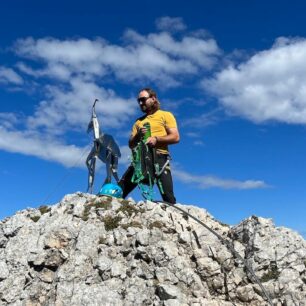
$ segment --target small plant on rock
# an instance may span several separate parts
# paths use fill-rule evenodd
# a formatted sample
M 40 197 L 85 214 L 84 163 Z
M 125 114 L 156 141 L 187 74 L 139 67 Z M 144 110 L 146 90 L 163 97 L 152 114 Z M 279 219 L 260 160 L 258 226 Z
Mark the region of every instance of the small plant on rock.
M 114 217 L 110 215 L 108 215 L 103 218 L 105 229 L 107 231 L 113 230 L 114 229 L 118 227 L 121 220 L 121 218 L 120 216 L 116 216 Z
M 277 268 L 277 266 L 272 266 L 267 273 L 262 276 L 261 281 L 264 282 L 268 282 L 270 280 L 277 280 L 280 274 L 280 273 Z
M 97 213 L 98 208 L 99 209 L 101 209 L 106 210 L 111 209 L 112 206 L 111 201 L 102 199 L 101 201 L 95 202 L 90 202 L 86 204 L 83 212 L 82 219 L 83 221 L 87 221 L 89 218 L 90 211 L 93 207 Z
M 142 224 L 140 222 L 136 221 L 131 221 L 130 223 L 124 224 L 120 226 L 125 229 L 125 230 L 130 227 L 138 228 L 142 228 Z
M 157 220 L 149 224 L 149 229 L 158 228 L 160 229 L 166 226 L 165 225 L 163 222 L 159 221 L 158 222 Z
M 102 195 L 104 196 L 100 196 L 99 199 L 94 202 L 96 205 L 102 208 L 108 209 L 112 208 L 112 199 L 114 199 L 110 196 Z
M 83 221 L 87 221 L 89 219 L 89 215 L 91 207 L 90 206 L 86 206 L 84 210 L 82 215 L 82 219 Z
M 104 243 L 108 240 L 104 237 L 100 237 L 98 243 L 99 244 L 106 244 Z
M 41 215 L 42 215 L 51 211 L 51 208 L 45 205 L 43 205 L 39 207 L 38 210 L 40 211 Z
M 130 217 L 134 214 L 141 213 L 145 212 L 144 211 L 144 209 L 140 209 L 131 204 L 127 201 L 126 200 L 122 200 L 123 205 L 118 209 L 117 208 L 117 212 L 122 212 L 126 215 Z
M 32 216 L 30 216 L 30 218 L 33 222 L 37 222 L 40 218 L 40 216 L 36 215 Z

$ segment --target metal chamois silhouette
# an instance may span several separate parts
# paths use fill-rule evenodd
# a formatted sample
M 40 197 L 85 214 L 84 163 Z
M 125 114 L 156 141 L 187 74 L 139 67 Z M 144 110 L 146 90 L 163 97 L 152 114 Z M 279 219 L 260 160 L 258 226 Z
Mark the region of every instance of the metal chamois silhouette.
M 119 147 L 112 136 L 108 134 L 103 133 L 100 128 L 97 116 L 95 110 L 95 106 L 99 99 L 95 99 L 92 109 L 92 115 L 91 120 L 88 125 L 87 134 L 93 129 L 93 134 L 94 138 L 93 142 L 93 146 L 86 160 L 86 164 L 89 172 L 88 175 L 88 187 L 87 191 L 90 191 L 92 194 L 95 175 L 95 171 L 96 161 L 98 157 L 102 162 L 106 164 L 106 178 L 103 184 L 110 183 L 112 174 L 118 183 L 119 179 L 117 172 L 118 166 L 118 160 L 121 156 L 121 153 Z

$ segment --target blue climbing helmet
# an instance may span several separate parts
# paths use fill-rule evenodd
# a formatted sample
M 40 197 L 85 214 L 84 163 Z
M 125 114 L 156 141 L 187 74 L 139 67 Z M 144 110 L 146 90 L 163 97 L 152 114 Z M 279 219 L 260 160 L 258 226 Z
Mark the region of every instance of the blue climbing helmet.
M 114 197 L 118 198 L 122 198 L 123 193 L 122 189 L 119 185 L 111 183 L 106 183 L 108 184 L 103 185 L 101 189 L 98 194 L 99 195 L 105 195 Z

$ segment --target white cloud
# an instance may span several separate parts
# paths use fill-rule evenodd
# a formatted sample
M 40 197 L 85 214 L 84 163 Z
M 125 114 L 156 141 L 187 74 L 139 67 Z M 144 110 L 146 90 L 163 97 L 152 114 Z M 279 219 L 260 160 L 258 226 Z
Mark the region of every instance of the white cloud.
M 263 181 L 255 180 L 251 180 L 241 181 L 230 179 L 224 179 L 213 176 L 206 176 L 194 175 L 178 169 L 174 168 L 172 171 L 176 179 L 184 183 L 191 184 L 200 189 L 216 188 L 227 189 L 238 189 L 242 190 L 251 189 L 258 189 L 270 187 Z
M 72 80 L 72 90 L 68 92 L 62 91 L 56 87 L 49 87 L 49 101 L 42 101 L 33 116 L 27 117 L 22 116 L 12 113 L 0 113 L 0 150 L 34 156 L 46 160 L 56 162 L 68 167 L 78 166 L 85 167 L 85 159 L 90 150 L 89 146 L 84 148 L 65 143 L 60 139 L 67 138 L 67 134 L 63 137 L 59 137 L 59 133 L 65 134 L 73 129 L 81 130 L 82 134 L 85 134 L 91 115 L 91 109 L 94 96 L 100 99 L 96 105 L 96 109 L 102 131 L 107 132 L 106 128 L 120 126 L 134 113 L 136 105 L 135 101 L 127 100 L 120 98 L 112 91 L 108 91 L 93 84 L 88 84 L 78 80 Z M 122 158 L 120 162 L 127 163 L 128 147 L 122 147 Z M 16 129 L 26 126 L 22 131 Z M 88 97 L 93 94 L 90 101 Z M 44 127 L 43 131 L 40 127 Z
M 61 80 L 69 81 L 70 75 L 75 75 L 79 78 L 84 78 L 88 80 L 100 79 L 106 76 L 110 76 L 114 75 L 118 79 L 125 82 L 131 82 L 149 80 L 161 84 L 165 84 L 165 87 L 177 86 L 178 83 L 172 75 L 179 74 L 191 74 L 196 72 L 196 67 L 188 61 L 183 59 L 174 59 L 157 49 L 145 43 L 135 46 L 134 42 L 125 47 L 110 44 L 106 44 L 101 40 L 97 40 L 91 41 L 87 39 L 69 40 L 62 41 L 52 38 L 35 40 L 31 38 L 19 40 L 16 46 L 16 52 L 21 56 L 41 61 L 45 64 L 41 69 L 34 70 L 28 67 L 25 63 L 19 64 L 19 68 L 24 72 L 37 77 L 42 76 L 47 76 Z
M 201 140 L 196 140 L 192 143 L 197 146 L 204 146 L 205 145 L 203 141 Z
M 171 87 L 180 85 L 179 77 L 193 76 L 199 73 L 199 69 L 209 70 L 213 66 L 220 51 L 214 39 L 194 36 L 190 34 L 185 36 L 180 40 L 166 32 L 154 33 L 144 36 L 132 30 L 128 30 L 125 34 L 125 43 L 121 45 L 111 44 L 100 38 L 91 40 L 85 38 L 61 40 L 49 37 L 36 40 L 32 38 L 18 40 L 15 45 L 15 52 L 21 57 L 39 62 L 43 67 L 34 69 L 24 62 L 19 63 L 18 67 L 22 72 L 36 77 L 47 76 L 68 82 L 71 76 L 89 80 L 101 79 L 106 76 L 112 76 L 124 82 L 147 81 L 154 82 L 164 87 Z
M 198 138 L 202 137 L 201 133 L 197 132 L 188 132 L 187 131 L 186 136 L 193 138 Z
M 50 37 L 36 40 L 30 37 L 25 39 L 21 39 L 16 42 L 16 51 L 19 55 L 23 55 L 33 59 L 39 58 L 47 62 L 55 62 L 64 63 L 71 66 L 76 66 L 82 63 L 91 62 L 97 59 L 101 54 L 101 48 L 103 48 L 104 44 L 103 40 L 98 40 L 92 41 L 88 39 L 82 38 L 75 40 L 61 40 Z
M 130 164 L 131 162 L 131 149 L 127 146 L 121 146 L 120 149 L 121 153 L 121 157 L 119 161 L 120 163 L 125 165 L 126 166 Z
M 32 68 L 28 65 L 22 62 L 18 62 L 16 66 L 22 72 L 30 76 L 37 77 L 35 78 L 46 77 L 48 76 L 59 80 L 65 81 L 69 81 L 71 77 L 71 73 L 67 67 L 64 64 L 56 63 L 48 65 L 46 68 L 42 69 L 36 69 L 36 70 Z
M 272 47 L 271 49 L 257 53 L 247 61 L 238 65 L 237 67 L 231 66 L 216 74 L 214 78 L 203 81 L 202 85 L 208 91 L 217 97 L 222 105 L 228 110 L 233 113 L 247 118 L 255 122 L 260 122 L 272 120 L 289 123 L 302 124 L 306 124 L 306 86 L 305 82 L 306 76 L 305 64 L 306 54 L 306 39 L 293 39 L 279 38 Z
M 100 99 L 96 106 L 97 114 L 100 120 L 101 129 L 112 127 L 120 127 L 125 124 L 129 117 L 135 113 L 137 108 L 137 103 L 131 99 L 124 99 L 116 95 L 114 91 L 105 89 L 96 85 L 95 83 L 85 82 L 80 79 L 72 79 L 69 89 L 52 86 L 48 86 L 48 100 L 42 101 L 39 105 L 34 115 L 27 119 L 28 128 L 34 129 L 45 126 L 50 134 L 56 134 L 65 132 L 68 128 L 72 129 L 85 130 L 90 119 L 91 113 L 91 107 L 95 98 Z
M 0 66 L 0 83 L 4 83 L 6 84 L 10 83 L 15 85 L 19 85 L 23 84 L 23 80 L 21 76 L 16 73 L 13 69 Z
M 67 167 L 85 167 L 85 161 L 86 157 L 90 151 L 90 146 L 78 147 L 74 145 L 69 145 L 58 141 L 51 137 L 34 132 L 9 130 L 3 126 L 0 126 L 0 149 L 10 152 L 34 156 L 42 159 L 59 163 Z M 264 182 L 252 180 L 242 181 L 221 179 L 213 176 L 201 176 L 193 175 L 178 169 L 173 169 L 172 171 L 176 178 L 182 182 L 190 184 L 194 184 L 197 188 L 204 189 L 211 188 L 234 189 L 252 189 L 265 188 L 269 186 Z M 129 163 L 130 149 L 126 146 L 122 146 L 121 149 L 122 158 L 120 159 L 120 163 L 126 165 Z
M 2 112 L 4 113 L 0 113 L 0 119 L 1 125 L 5 127 L 6 128 L 12 128 L 16 125 L 17 125 L 20 119 L 18 115 L 14 113 L 8 113 Z
M 192 127 L 193 128 L 200 128 L 216 124 L 219 121 L 218 114 L 220 112 L 220 108 L 216 108 L 216 109 L 210 111 L 202 114 L 197 114 L 197 116 L 195 117 L 190 117 L 181 121 L 181 125 L 184 126 Z
M 195 36 L 187 35 L 182 38 L 182 40 L 176 40 L 169 32 L 154 33 L 144 36 L 143 36 L 132 30 L 126 31 L 125 36 L 128 40 L 141 45 L 148 44 L 172 58 L 183 59 L 189 62 L 193 67 L 190 73 L 196 73 L 200 67 L 209 70 L 213 67 L 216 62 L 217 58 L 221 53 L 221 52 L 215 40 L 211 38 L 204 38 Z
M 205 144 L 203 140 L 202 139 L 203 136 L 202 133 L 197 131 L 198 132 L 186 132 L 185 135 L 192 141 L 193 145 L 198 146 L 204 146 Z
M 174 32 L 178 31 L 182 31 L 186 29 L 186 25 L 184 23 L 182 18 L 178 17 L 174 17 L 164 16 L 165 17 L 158 18 L 155 23 L 158 30 Z
M 195 75 L 201 68 L 210 69 L 219 51 L 215 41 L 211 39 L 190 36 L 185 36 L 180 40 L 165 32 L 151 34 L 144 36 L 134 31 L 130 30 L 125 33 L 125 42 L 121 45 L 112 44 L 100 38 L 91 40 L 85 38 L 60 40 L 52 37 L 38 39 L 28 38 L 18 40 L 15 45 L 15 52 L 21 59 L 16 65 L 20 72 L 34 78 L 36 82 L 45 82 L 45 78 L 49 78 L 52 85 L 43 85 L 41 89 L 44 95 L 44 99 L 40 101 L 33 114 L 26 118 L 26 130 L 42 132 L 52 137 L 58 135 L 63 134 L 70 130 L 85 130 L 89 121 L 91 106 L 96 97 L 101 101 L 97 104 L 97 115 L 104 120 L 100 122 L 102 129 L 111 127 L 120 128 L 134 115 L 137 109 L 137 103 L 131 99 L 120 98 L 116 93 L 101 86 L 105 78 L 112 79 L 135 84 L 137 80 L 143 83 L 148 81 L 158 83 L 165 87 L 178 86 L 180 82 L 180 77 Z M 178 19 L 173 20 L 167 19 L 159 19 L 159 22 L 178 27 L 182 25 L 182 21 Z
M 46 160 L 58 163 L 63 165 L 66 167 L 77 167 L 86 168 L 85 162 L 86 158 L 90 151 L 92 143 L 84 147 L 79 147 L 75 145 L 70 145 L 60 141 L 48 135 L 44 135 L 37 132 L 27 131 L 18 131 L 7 128 L 3 124 L 0 127 L 0 149 L 9 152 L 33 156 Z M 130 162 L 130 158 L 131 152 L 128 146 L 120 146 L 121 156 L 119 163 L 127 166 Z M 102 161 L 97 164 L 97 170 L 102 166 Z
M 80 148 L 73 145 L 67 145 L 54 140 L 44 138 L 43 136 L 35 135 L 28 132 L 14 131 L 10 131 L 0 126 L 0 149 L 10 152 L 17 153 L 34 156 L 45 160 L 54 161 L 58 162 L 68 167 L 77 166 L 76 164 L 79 160 L 80 163 L 77 165 L 81 166 L 81 157 L 84 156 L 83 160 L 85 161 L 85 154 L 87 150 L 89 154 L 89 148 Z
M 60 137 L 67 139 L 71 131 L 85 133 L 91 114 L 91 107 L 94 99 L 98 98 L 100 102 L 96 106 L 102 130 L 107 133 L 108 128 L 122 129 L 128 120 L 134 117 L 138 107 L 135 99 L 121 97 L 113 91 L 106 88 L 105 84 L 113 81 L 141 86 L 145 83 L 155 83 L 164 88 L 177 86 L 187 77 L 193 77 L 212 68 L 220 51 L 216 43 L 213 39 L 193 34 L 184 35 L 179 39 L 168 32 L 152 33 L 146 36 L 130 30 L 125 33 L 124 41 L 120 44 L 112 44 L 101 38 L 91 40 L 86 38 L 60 40 L 56 38 L 48 37 L 39 39 L 29 38 L 18 40 L 14 46 L 15 53 L 19 58 L 15 65 L 20 75 L 10 68 L 0 67 L 0 82 L 22 84 L 21 74 L 25 76 L 28 84 L 36 84 L 43 96 L 36 106 L 34 112 L 26 117 L 16 126 L 14 116 L 7 114 L 1 114 L 4 119 L 0 126 L 3 139 L 11 139 L 9 145 L 2 140 L 0 148 L 8 151 L 21 153 L 59 162 L 65 165 L 70 165 L 70 156 L 79 154 L 81 149 L 55 140 Z M 184 30 L 184 25 L 182 19 L 165 17 L 157 20 L 158 28 L 165 30 Z M 126 163 L 127 148 L 123 148 L 124 163 Z M 17 131 L 21 126 L 23 130 Z

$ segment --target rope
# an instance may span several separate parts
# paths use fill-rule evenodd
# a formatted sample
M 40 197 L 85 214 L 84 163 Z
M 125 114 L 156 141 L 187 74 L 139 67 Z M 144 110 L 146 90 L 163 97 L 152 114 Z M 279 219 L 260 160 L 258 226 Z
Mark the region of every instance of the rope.
M 225 239 L 215 231 L 208 226 L 200 220 L 181 208 L 170 203 L 163 201 L 153 201 L 153 202 L 158 204 L 162 203 L 174 208 L 184 213 L 204 227 L 214 235 L 230 250 L 234 257 L 235 257 L 241 261 L 242 261 L 245 267 L 248 271 L 255 281 L 259 286 L 264 294 L 270 306 L 273 306 L 273 303 L 267 291 L 262 284 L 252 268 L 246 260 L 237 252 L 229 241 Z
M 55 186 L 49 193 L 44 200 L 43 203 L 46 203 L 57 190 L 62 186 L 65 181 L 69 176 L 71 174 L 70 171 L 70 170 L 74 168 L 78 165 L 85 154 L 88 150 L 88 147 L 91 145 L 87 145 L 81 155 L 76 161 L 73 165 L 73 166 L 66 170 L 65 174 L 63 176 L 58 182 Z

